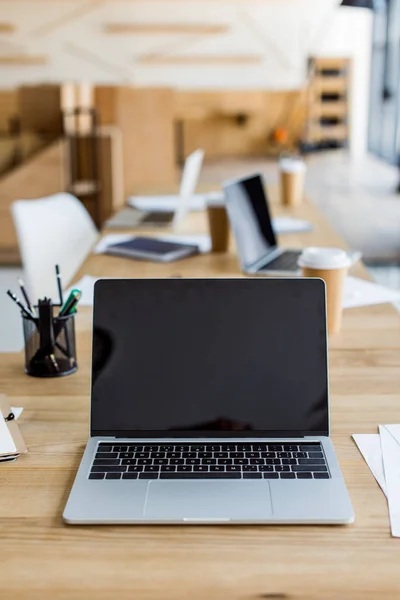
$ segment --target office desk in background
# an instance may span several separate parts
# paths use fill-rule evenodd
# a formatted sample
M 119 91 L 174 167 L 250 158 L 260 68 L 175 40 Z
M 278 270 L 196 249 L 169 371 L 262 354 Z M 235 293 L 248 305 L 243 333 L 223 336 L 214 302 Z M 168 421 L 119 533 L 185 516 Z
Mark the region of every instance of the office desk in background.
M 138 599 L 183 600 L 247 600 L 267 597 L 342 600 L 400 598 L 400 542 L 391 537 L 386 500 L 350 437 L 351 433 L 374 432 L 378 423 L 398 423 L 400 419 L 400 316 L 391 305 L 382 305 L 346 310 L 344 317 L 343 330 L 329 340 L 332 437 L 356 513 L 356 523 L 350 526 L 158 526 L 65 526 L 60 518 L 88 436 L 91 308 L 82 307 L 77 317 L 79 370 L 75 375 L 61 379 L 40 380 L 27 377 L 23 372 L 23 357 L 18 354 L 2 355 L 0 366 L 0 390 L 8 395 L 12 404 L 26 407 L 19 423 L 30 452 L 13 463 L 0 466 L 0 599 L 5 600 L 27 598 L 74 600 Z M 103 255 L 91 255 L 77 275 L 134 277 L 240 277 L 235 253 L 232 247 L 229 253 L 222 255 L 203 255 L 167 265 L 140 262 Z M 284 245 L 345 245 L 312 205 L 306 205 L 290 212 L 274 204 L 274 214 L 288 214 L 311 221 L 315 227 L 314 232 L 283 236 Z M 186 224 L 186 233 L 203 233 L 206 225 L 205 214 L 190 214 Z M 362 265 L 356 265 L 351 274 L 367 276 Z

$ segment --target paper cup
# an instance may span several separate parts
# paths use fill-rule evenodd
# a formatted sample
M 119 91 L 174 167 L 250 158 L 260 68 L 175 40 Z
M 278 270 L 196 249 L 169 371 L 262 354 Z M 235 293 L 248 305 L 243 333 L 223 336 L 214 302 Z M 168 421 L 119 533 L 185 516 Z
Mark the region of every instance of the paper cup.
M 279 161 L 280 175 L 281 203 L 290 206 L 298 206 L 302 204 L 304 193 L 304 185 L 306 166 L 303 160 L 295 157 L 291 158 L 283 158 Z
M 351 265 L 351 259 L 345 251 L 335 248 L 324 248 L 311 247 L 304 250 L 299 259 L 298 263 L 302 270 L 303 277 L 317 277 L 323 279 L 326 285 L 327 318 L 328 334 L 339 332 L 341 325 L 344 282 L 349 268 Z
M 225 252 L 228 250 L 229 238 L 229 225 L 227 213 L 225 205 L 221 203 L 208 203 L 207 208 L 208 222 L 212 245 L 212 252 Z

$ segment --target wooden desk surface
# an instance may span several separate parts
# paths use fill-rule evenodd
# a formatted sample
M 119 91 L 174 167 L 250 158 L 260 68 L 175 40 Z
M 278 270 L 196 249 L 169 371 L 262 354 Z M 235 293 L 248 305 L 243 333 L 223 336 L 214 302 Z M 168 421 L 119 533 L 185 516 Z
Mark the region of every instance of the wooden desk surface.
M 354 432 L 375 432 L 379 423 L 400 422 L 400 316 L 391 305 L 345 310 L 343 330 L 329 340 L 332 437 L 356 513 L 356 524 L 348 526 L 67 526 L 60 519 L 88 436 L 91 309 L 82 308 L 77 318 L 79 372 L 63 379 L 39 380 L 24 375 L 22 354 L 2 355 L 0 365 L 0 390 L 8 395 L 12 404 L 26 407 L 19 423 L 30 452 L 13 463 L 0 465 L 0 598 L 4 600 L 26 598 L 37 600 L 126 599 L 194 600 L 203 599 L 245 600 L 267 598 L 379 599 L 400 597 L 400 540 L 391 538 L 386 501 L 350 437 Z M 90 256 L 78 274 L 131 277 L 206 276 L 240 276 L 234 250 L 224 255 L 205 255 L 169 265 L 158 265 L 105 256 Z M 309 219 L 317 227 L 312 233 L 284 236 L 285 245 L 344 245 L 312 205 L 305 205 L 290 214 Z M 204 215 L 190 215 L 187 230 L 200 232 L 204 230 Z M 365 272 L 360 264 L 353 273 L 363 276 Z M 274 206 L 275 214 L 286 213 L 280 206 Z

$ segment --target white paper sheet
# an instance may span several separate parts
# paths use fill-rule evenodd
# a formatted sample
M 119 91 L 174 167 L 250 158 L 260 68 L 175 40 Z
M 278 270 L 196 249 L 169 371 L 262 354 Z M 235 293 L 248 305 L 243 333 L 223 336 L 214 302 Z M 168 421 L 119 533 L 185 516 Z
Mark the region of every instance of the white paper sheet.
M 0 413 L 0 456 L 3 455 L 15 453 L 17 451 L 12 437 L 7 426 L 8 425 Z
M 387 496 L 382 454 L 380 436 L 379 434 L 353 434 L 353 438 L 363 457 L 386 497 Z
M 160 240 L 198 245 L 200 252 L 205 253 L 211 251 L 211 240 L 209 235 L 184 235 L 162 234 L 155 237 Z M 104 253 L 108 246 L 126 241 L 135 237 L 142 237 L 140 236 L 135 236 L 131 234 L 108 234 L 101 239 L 95 247 L 93 251 L 94 253 L 99 254 Z
M 395 537 L 400 537 L 400 425 L 380 425 L 379 428 L 382 452 L 385 477 L 388 501 L 392 535 Z
M 129 197 L 127 203 L 134 208 L 143 211 L 168 212 L 172 212 L 176 210 L 180 199 L 180 195 L 173 195 L 145 196 L 133 196 Z M 194 194 L 188 201 L 188 210 L 193 211 L 201 211 L 205 209 L 208 201 L 221 201 L 224 197 L 223 192 L 208 192 L 210 193 L 198 194 Z
M 348 308 L 393 302 L 400 301 L 400 292 L 374 283 L 370 281 L 348 276 L 345 281 L 344 289 L 343 308 Z
M 307 221 L 289 217 L 277 217 L 272 219 L 272 225 L 275 233 L 280 234 L 292 233 L 305 232 L 313 230 L 312 224 Z

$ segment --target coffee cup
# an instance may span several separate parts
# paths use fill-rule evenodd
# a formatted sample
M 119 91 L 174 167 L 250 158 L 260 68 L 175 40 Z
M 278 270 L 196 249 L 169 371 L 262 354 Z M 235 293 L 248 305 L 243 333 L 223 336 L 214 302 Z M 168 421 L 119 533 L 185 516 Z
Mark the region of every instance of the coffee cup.
M 349 268 L 353 263 L 352 256 L 341 249 L 324 247 L 309 247 L 303 251 L 298 261 L 303 277 L 317 277 L 323 279 L 326 285 L 327 320 L 328 332 L 330 334 L 338 332 L 341 326 L 344 282 Z
M 305 162 L 299 157 L 285 157 L 280 159 L 279 163 L 280 173 L 280 182 L 281 202 L 286 205 L 291 206 L 298 206 L 302 204 L 304 193 L 304 184 L 306 168 Z
M 229 226 L 228 217 L 225 205 L 220 202 L 209 202 L 207 205 L 207 209 L 208 221 L 212 247 L 212 252 L 225 252 L 228 250 L 229 240 Z

